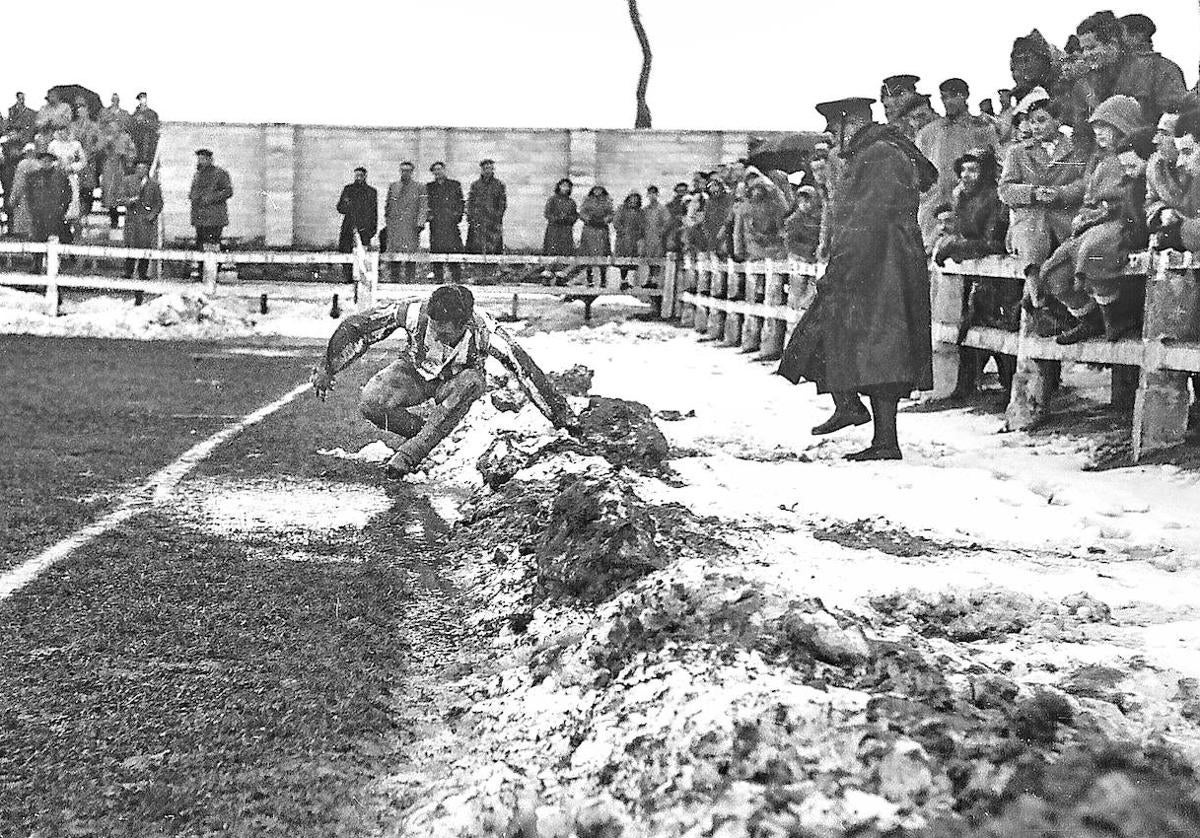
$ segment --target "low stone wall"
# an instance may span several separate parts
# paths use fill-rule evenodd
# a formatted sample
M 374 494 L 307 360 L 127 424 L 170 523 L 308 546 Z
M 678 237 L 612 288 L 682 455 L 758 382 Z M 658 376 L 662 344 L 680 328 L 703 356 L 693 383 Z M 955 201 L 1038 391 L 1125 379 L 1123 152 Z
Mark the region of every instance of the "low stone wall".
M 617 203 L 630 191 L 655 182 L 665 193 L 696 169 L 713 166 L 722 159 L 745 156 L 751 136 L 773 137 L 776 132 L 452 128 L 434 127 L 391 128 L 312 125 L 168 122 L 164 124 L 160 150 L 167 241 L 190 237 L 188 193 L 197 147 L 213 148 L 217 164 L 229 170 L 234 184 L 227 235 L 278 247 L 331 248 L 336 244 L 340 216 L 334 210 L 342 186 L 351 181 L 354 166 L 367 166 L 371 183 L 379 190 L 381 219 L 387 184 L 398 177 L 399 162 L 413 160 L 420 180 L 429 180 L 428 167 L 437 160 L 446 162 L 450 176 L 462 182 L 465 193 L 478 174 L 478 160 L 489 157 L 496 160 L 498 176 L 506 183 L 510 202 L 504 228 L 507 247 L 518 251 L 539 249 L 544 229 L 543 206 L 558 179 L 567 175 L 577 183 L 577 201 L 594 183 L 604 184 Z

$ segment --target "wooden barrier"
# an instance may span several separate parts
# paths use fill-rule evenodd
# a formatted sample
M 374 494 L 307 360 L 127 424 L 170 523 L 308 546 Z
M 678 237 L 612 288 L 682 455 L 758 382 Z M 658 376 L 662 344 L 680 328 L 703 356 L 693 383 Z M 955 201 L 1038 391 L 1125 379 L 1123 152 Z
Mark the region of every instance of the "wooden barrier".
M 931 268 L 934 399 L 949 396 L 957 383 L 960 345 L 1012 355 L 1018 359 L 1012 397 L 1005 413 L 1009 429 L 1029 428 L 1043 416 L 1058 387 L 1063 360 L 1113 367 L 1112 397 L 1115 404 L 1133 407 L 1132 443 L 1135 462 L 1150 452 L 1177 446 L 1184 441 L 1190 397 L 1188 379 L 1200 370 L 1200 255 L 1170 252 L 1132 255 L 1127 272 L 1131 280 L 1146 277 L 1144 336 L 1115 342 L 1097 339 L 1062 347 L 1051 338 L 1038 337 L 1025 313 L 1018 332 L 979 326 L 969 327 L 959 341 L 966 281 L 1024 282 L 1020 264 L 1010 257 L 993 257 Z M 711 339 L 767 360 L 776 360 L 815 293 L 812 281 L 823 273 L 823 265 L 798 262 L 736 263 L 701 254 L 683 258 L 678 303 L 681 321 Z

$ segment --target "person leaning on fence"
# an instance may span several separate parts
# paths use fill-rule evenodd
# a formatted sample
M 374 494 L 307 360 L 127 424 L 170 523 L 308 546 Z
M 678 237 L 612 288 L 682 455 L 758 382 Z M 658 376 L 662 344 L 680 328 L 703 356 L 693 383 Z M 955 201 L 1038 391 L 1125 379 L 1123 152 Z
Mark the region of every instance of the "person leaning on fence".
M 338 248 L 340 253 L 354 253 L 356 233 L 363 249 L 370 247 L 378 228 L 378 192 L 367 183 L 368 172 L 365 167 L 359 166 L 354 169 L 354 181 L 344 186 L 336 207 L 337 211 L 343 216 L 340 227 Z M 346 282 L 354 282 L 354 269 L 352 264 L 343 264 L 343 275 Z
M 846 457 L 853 461 L 902 459 L 895 423 L 899 399 L 914 390 L 929 390 L 933 383 L 929 269 L 916 217 L 920 195 L 934 185 L 938 175 L 932 163 L 897 129 L 872 122 L 870 99 L 854 98 L 819 104 L 817 110 L 827 119 L 827 132 L 838 139 L 846 165 L 839 181 L 831 223 L 832 232 L 828 265 L 818 284 L 818 295 L 792 334 L 777 372 L 796 384 L 802 378 L 815 382 L 819 392 L 831 392 L 836 408 L 831 418 L 812 429 L 816 436 L 875 420 L 871 446 Z M 860 393 L 870 396 L 871 411 L 861 402 Z
M 475 310 L 471 292 L 460 284 L 437 287 L 427 301 L 403 301 L 344 318 L 331 336 L 325 355 L 314 365 L 311 380 L 317 396 L 323 400 L 334 385 L 334 378 L 376 343 L 403 329 L 408 339 L 404 355 L 375 374 L 362 389 L 360 411 L 366 420 L 403 440 L 385 468 L 390 477 L 401 477 L 413 471 L 465 416 L 472 405 L 486 390 L 485 360 L 490 356 L 500 361 L 512 374 L 533 403 L 556 427 L 570 428 L 575 421 L 565 401 L 530 356 L 487 315 Z
M 58 158 L 48 150 L 38 153 L 39 168 L 29 174 L 25 186 L 25 194 L 31 218 L 31 240 L 35 242 L 47 242 L 50 237 L 62 237 L 65 231 L 67 211 L 72 199 L 71 185 L 67 176 L 58 165 Z M 35 257 L 35 272 L 41 272 L 45 257 L 38 253 Z
M 163 209 L 163 198 L 161 188 L 157 181 L 150 176 L 150 161 L 140 160 L 135 163 L 135 172 L 125 180 L 123 191 L 126 210 L 123 234 L 125 247 L 140 249 L 155 249 L 158 245 L 158 221 Z M 126 258 L 125 263 L 125 278 L 132 278 L 136 269 L 141 279 L 148 279 L 150 259 L 146 258 Z
M 215 245 L 220 248 L 223 229 L 229 223 L 227 203 L 234 193 L 231 179 L 227 171 L 213 164 L 213 152 L 206 148 L 196 150 L 197 167 L 189 191 L 191 225 L 195 228 L 197 249 L 204 250 L 206 245 Z M 198 267 L 202 276 L 203 267 L 202 262 Z
M 434 179 L 426 184 L 426 190 L 430 236 L 430 252 L 437 254 L 458 254 L 464 252 L 460 228 L 465 206 L 461 182 L 447 177 L 445 163 L 438 161 L 429 167 Z M 445 262 L 433 261 L 432 266 L 435 282 L 442 281 L 445 271 Z M 460 281 L 462 276 L 462 262 L 451 262 L 448 267 L 455 282 Z
M 1083 205 L 1072 221 L 1072 236 L 1064 242 L 1041 268 L 1039 287 L 1063 303 L 1077 322 L 1056 337 L 1058 344 L 1069 345 L 1104 334 L 1112 342 L 1134 331 L 1140 323 L 1134 295 L 1122 291 L 1122 280 L 1129 252 L 1146 246 L 1144 165 L 1140 177 L 1130 179 L 1119 155 L 1128 149 L 1125 142 L 1136 136 L 1141 138 L 1136 150 L 1144 150 L 1146 160 L 1154 150 L 1152 132 L 1142 129 L 1142 113 L 1136 100 L 1128 96 L 1114 96 L 1104 102 L 1091 117 L 1097 149 L 1089 166 L 1088 180 Z
M 381 234 L 381 247 L 388 253 L 414 254 L 419 250 L 421 232 L 427 220 L 428 211 L 425 187 L 414 179 L 415 165 L 409 161 L 403 161 L 399 168 L 399 180 L 390 183 L 386 194 L 384 215 L 385 235 Z M 408 261 L 403 264 L 403 275 L 408 283 L 416 282 L 416 262 Z M 390 275 L 393 282 L 399 282 L 401 275 L 401 262 L 390 262 Z

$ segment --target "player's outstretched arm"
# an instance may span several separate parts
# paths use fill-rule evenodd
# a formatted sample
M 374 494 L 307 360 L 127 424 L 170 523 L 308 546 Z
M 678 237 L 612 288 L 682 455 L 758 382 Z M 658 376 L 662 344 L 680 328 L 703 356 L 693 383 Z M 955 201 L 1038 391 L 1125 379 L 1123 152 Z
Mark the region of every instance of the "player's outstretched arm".
M 533 403 L 554 426 L 571 430 L 577 426 L 577 420 L 566 401 L 529 354 L 501 327 L 489 318 L 490 341 L 487 351 L 512 373 L 523 390 Z
M 334 385 L 335 376 L 364 354 L 373 345 L 386 338 L 404 325 L 408 303 L 401 302 L 375 308 L 368 312 L 350 315 L 340 322 L 330 339 L 323 357 L 314 364 L 310 380 L 317 396 L 323 400 Z

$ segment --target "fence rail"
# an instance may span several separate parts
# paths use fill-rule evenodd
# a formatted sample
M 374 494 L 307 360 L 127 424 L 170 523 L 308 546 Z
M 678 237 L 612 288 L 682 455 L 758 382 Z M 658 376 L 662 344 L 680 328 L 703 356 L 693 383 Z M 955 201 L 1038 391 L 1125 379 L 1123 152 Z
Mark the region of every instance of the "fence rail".
M 1069 361 L 1113 366 L 1113 401 L 1133 405 L 1132 443 L 1135 462 L 1153 451 L 1174 447 L 1185 441 L 1189 402 L 1188 377 L 1200 371 L 1200 255 L 1169 251 L 1131 255 L 1126 273 L 1131 281 L 1145 277 L 1145 319 L 1142 338 L 1110 342 L 1100 339 L 1062 347 L 1051 338 L 1038 337 L 1024 312 L 1018 332 L 972 325 L 959 341 L 966 281 L 1024 282 L 1022 267 L 1013 257 L 994 257 L 930 268 L 935 399 L 948 397 L 957 383 L 960 345 L 1016 356 L 1017 371 L 1005 421 L 1010 429 L 1029 428 L 1043 417 L 1060 381 L 1059 363 Z M 736 347 L 762 361 L 779 358 L 790 334 L 815 295 L 815 280 L 823 273 L 824 265 L 794 261 L 739 263 L 702 255 L 682 260 L 675 301 L 664 301 L 663 313 L 724 346 Z

